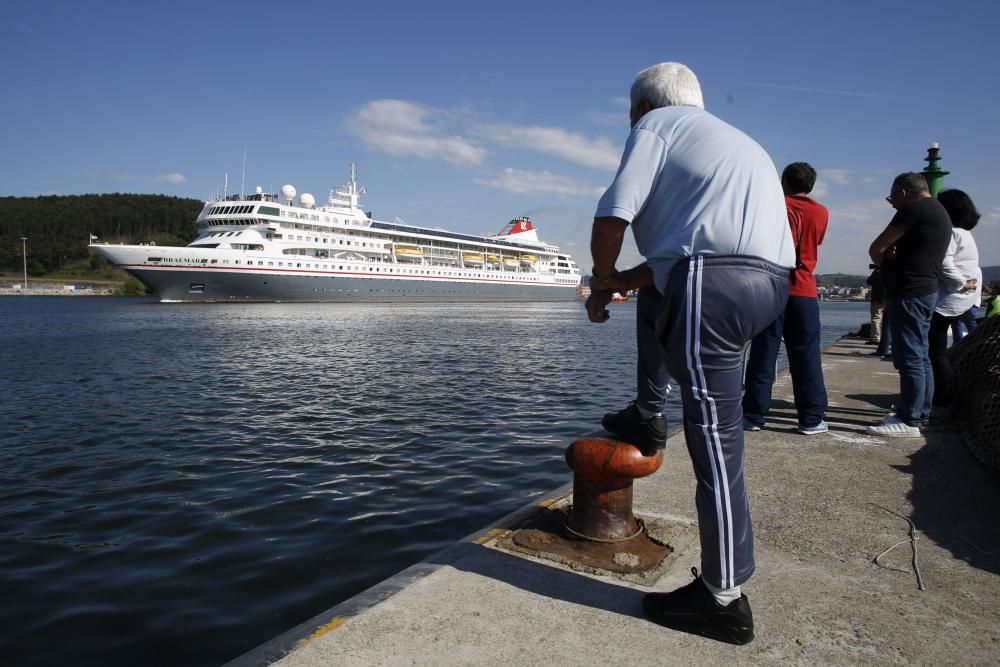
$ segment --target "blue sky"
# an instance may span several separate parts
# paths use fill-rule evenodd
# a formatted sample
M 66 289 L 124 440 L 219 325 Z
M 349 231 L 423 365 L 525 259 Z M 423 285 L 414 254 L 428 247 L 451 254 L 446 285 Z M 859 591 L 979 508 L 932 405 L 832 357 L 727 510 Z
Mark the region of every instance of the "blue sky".
M 790 161 L 809 161 L 821 174 L 814 195 L 831 209 L 831 222 L 817 272 L 866 273 L 868 245 L 892 216 L 884 199 L 895 173 L 923 168 L 927 144 L 939 141 L 947 185 L 968 191 L 984 216 L 975 232 L 983 265 L 1000 265 L 1000 53 L 995 36 L 1000 4 L 989 2 L 753 2 L 421 2 L 137 2 L 0 0 L 0 72 L 4 93 L 0 111 L 0 196 L 120 192 L 159 193 L 204 199 L 219 191 L 228 172 L 230 192 L 239 191 L 244 148 L 247 192 L 259 185 L 275 193 L 286 182 L 322 201 L 330 187 L 343 184 L 352 161 L 359 163 L 364 206 L 379 218 L 473 233 L 495 232 L 516 215 L 531 215 L 544 239 L 565 247 L 589 271 L 589 232 L 596 200 L 612 178 L 628 131 L 627 91 L 636 72 L 653 63 L 675 59 L 689 65 L 701 79 L 707 109 L 748 133 L 770 153 L 779 170 Z M 632 246 L 620 266 L 638 261 Z

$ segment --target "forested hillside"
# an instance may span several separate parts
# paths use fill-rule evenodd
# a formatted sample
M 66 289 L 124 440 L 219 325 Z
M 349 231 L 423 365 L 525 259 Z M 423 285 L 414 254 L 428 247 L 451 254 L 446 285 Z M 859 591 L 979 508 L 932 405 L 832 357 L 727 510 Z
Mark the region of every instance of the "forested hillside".
M 88 257 L 87 247 L 91 233 L 102 242 L 146 243 L 155 241 L 159 245 L 185 244 L 194 238 L 196 218 L 205 203 L 198 200 L 156 195 L 119 194 L 25 197 L 0 197 L 0 271 L 19 271 L 22 267 L 22 237 L 27 237 L 27 257 L 29 274 L 41 275 Z

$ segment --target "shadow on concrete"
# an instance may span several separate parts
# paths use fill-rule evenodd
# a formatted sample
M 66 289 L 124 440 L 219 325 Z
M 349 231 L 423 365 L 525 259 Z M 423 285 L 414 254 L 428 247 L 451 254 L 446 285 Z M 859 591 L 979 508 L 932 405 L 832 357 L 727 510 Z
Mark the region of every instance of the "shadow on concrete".
M 886 394 L 844 394 L 846 399 L 854 400 L 869 403 L 877 408 L 872 413 L 880 416 L 884 416 L 885 412 L 893 406 L 893 402 L 897 400 L 898 394 Z M 856 411 L 860 413 L 864 411 Z
M 823 356 L 844 357 L 856 357 L 873 356 L 875 355 L 870 355 L 866 352 L 850 351 L 849 352 L 831 351 L 828 350 L 823 352 Z
M 973 567 L 1000 575 L 1000 503 L 1000 480 L 976 459 L 972 455 L 962 443 L 958 435 L 949 433 L 927 433 L 925 446 L 912 454 L 909 466 L 896 466 L 902 471 L 912 475 L 913 485 L 908 497 L 914 508 L 911 518 L 918 530 L 926 534 L 926 538 Z
M 838 406 L 830 406 L 827 411 L 828 414 L 837 414 L 867 416 L 874 415 L 883 416 L 885 412 L 884 408 L 875 407 L 868 409 L 851 408 Z M 791 411 L 791 414 L 795 415 L 795 407 L 793 403 L 782 399 L 772 399 L 771 406 L 771 410 L 782 410 Z M 872 402 L 868 399 L 883 399 L 887 397 L 880 395 L 846 395 L 844 399 L 850 399 L 863 400 L 867 402 Z
M 618 586 L 565 570 L 539 563 L 476 544 L 458 558 L 446 564 L 456 569 L 494 579 L 526 591 L 551 598 L 632 617 L 643 618 L 641 603 L 644 592 L 625 586 Z
M 885 415 L 886 409 L 874 407 L 870 409 L 844 408 L 837 406 L 828 408 L 825 415 L 825 420 L 829 423 L 832 430 L 852 432 L 856 429 L 846 428 L 840 425 L 856 425 L 861 431 L 865 427 L 881 420 Z M 798 423 L 797 412 L 792 404 L 783 400 L 773 400 L 767 419 L 768 423 L 766 427 L 771 427 L 775 430 L 784 430 L 782 426 L 790 426 L 794 429 Z

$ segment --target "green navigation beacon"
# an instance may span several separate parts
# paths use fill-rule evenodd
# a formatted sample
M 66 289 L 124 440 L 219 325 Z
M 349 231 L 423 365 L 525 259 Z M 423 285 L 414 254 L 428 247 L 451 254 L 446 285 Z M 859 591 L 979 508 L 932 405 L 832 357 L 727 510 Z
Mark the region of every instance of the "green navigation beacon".
M 927 157 L 923 158 L 929 165 L 921 172 L 925 177 L 927 182 L 932 196 L 936 197 L 943 187 L 944 177 L 950 173 L 940 168 L 938 164 L 939 158 L 939 144 L 935 142 L 930 144 L 927 150 Z

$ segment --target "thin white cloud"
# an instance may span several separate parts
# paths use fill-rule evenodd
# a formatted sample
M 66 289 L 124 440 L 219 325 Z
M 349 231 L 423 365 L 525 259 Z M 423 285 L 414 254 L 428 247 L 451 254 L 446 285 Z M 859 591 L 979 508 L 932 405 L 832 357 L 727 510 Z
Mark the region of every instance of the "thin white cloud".
M 844 200 L 834 199 L 821 201 L 828 206 L 830 214 L 829 225 L 823 244 L 819 248 L 818 273 L 844 272 L 859 275 L 867 273 L 869 260 L 867 253 L 870 243 L 885 229 L 895 212 L 885 201 L 882 196 L 873 198 Z M 981 266 L 1000 265 L 1000 254 L 993 248 L 1000 248 L 1000 206 L 992 206 L 983 216 L 973 233 L 979 248 Z
M 626 97 L 618 97 L 611 100 L 612 104 L 616 109 L 613 111 L 593 111 L 588 114 L 588 118 L 593 124 L 614 127 L 627 128 L 629 119 L 628 111 L 630 107 L 630 100 Z
M 846 186 L 855 186 L 860 183 L 865 184 L 877 183 L 892 178 L 883 170 L 862 170 L 835 168 L 827 168 L 818 170 L 817 181 L 811 194 L 816 197 L 822 197 L 828 195 L 833 190 Z
M 476 182 L 482 185 L 500 189 L 519 194 L 534 194 L 549 193 L 561 196 L 598 196 L 604 192 L 603 188 L 583 184 L 571 178 L 546 171 L 528 171 L 511 168 L 505 168 L 494 178 L 487 180 L 478 178 Z
M 903 98 L 879 94 L 854 91 L 846 91 L 816 88 L 771 83 L 753 82 L 748 81 L 744 84 L 752 87 L 769 88 L 794 91 L 847 96 L 863 97 L 896 100 L 906 100 Z
M 979 249 L 979 266 L 995 266 L 1000 265 L 1000 206 L 993 206 L 983 216 L 973 232 Z
M 556 156 L 574 164 L 613 171 L 618 168 L 621 155 L 617 146 L 608 137 L 600 136 L 592 138 L 556 127 L 501 125 L 484 125 L 479 130 L 483 136 L 496 143 Z
M 454 115 L 445 111 L 403 100 L 382 99 L 363 104 L 347 121 L 348 127 L 371 148 L 396 156 L 414 156 L 431 160 L 442 160 L 461 166 L 474 166 L 482 163 L 487 151 L 461 136 L 447 134 L 445 126 L 454 121 Z
M 430 160 L 443 160 L 461 166 L 481 166 L 489 153 L 487 146 L 491 145 L 522 149 L 557 157 L 574 164 L 610 171 L 617 169 L 620 158 L 620 147 L 605 136 L 590 137 L 558 127 L 481 123 L 468 108 L 452 110 L 437 108 L 406 100 L 382 99 L 365 103 L 346 119 L 346 126 L 371 149 L 397 156 L 414 156 Z
M 838 185 L 846 185 L 850 183 L 853 175 L 853 171 L 846 169 L 822 169 L 819 173 L 820 177 L 830 181 Z
M 853 175 L 852 170 L 842 169 L 821 169 L 818 173 L 818 177 L 811 194 L 816 197 L 822 197 L 827 195 L 830 191 L 830 184 L 840 186 L 847 185 L 851 182 Z
M 607 126 L 611 127 L 618 126 L 623 128 L 627 127 L 629 118 L 627 112 L 610 112 L 592 111 L 587 114 L 587 118 L 595 125 Z
M 188 179 L 181 173 L 166 173 L 154 176 L 147 176 L 128 173 L 104 173 L 99 170 L 85 171 L 96 178 L 107 178 L 113 180 L 149 183 L 164 183 L 176 185 L 187 182 Z
M 819 262 L 817 268 L 817 273 L 845 272 L 859 275 L 867 273 L 869 260 L 867 252 L 870 244 L 885 228 L 894 212 L 882 198 L 875 199 L 822 201 L 828 206 L 830 214 L 828 229 L 823 243 L 819 248 Z

